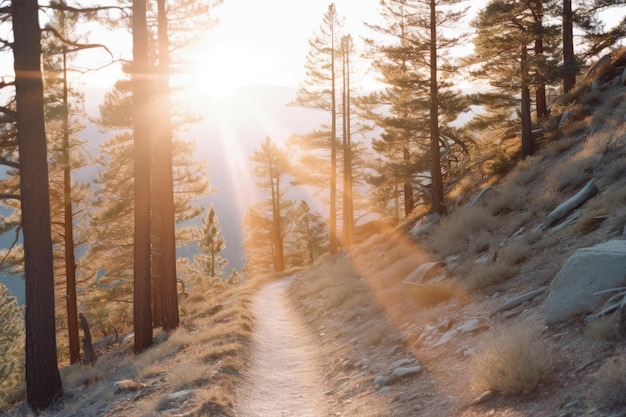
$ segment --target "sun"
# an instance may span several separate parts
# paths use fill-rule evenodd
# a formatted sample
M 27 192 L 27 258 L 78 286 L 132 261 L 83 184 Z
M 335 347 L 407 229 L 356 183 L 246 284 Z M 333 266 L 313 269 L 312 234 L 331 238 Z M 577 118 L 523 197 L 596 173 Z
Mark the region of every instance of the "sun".
M 244 59 L 236 50 L 225 47 L 218 47 L 209 49 L 204 46 L 200 46 L 188 51 L 186 59 L 186 66 L 180 74 L 180 81 L 186 97 L 194 104 L 200 104 L 215 101 L 220 101 L 234 97 L 246 83 L 248 76 L 246 72 L 249 68 Z

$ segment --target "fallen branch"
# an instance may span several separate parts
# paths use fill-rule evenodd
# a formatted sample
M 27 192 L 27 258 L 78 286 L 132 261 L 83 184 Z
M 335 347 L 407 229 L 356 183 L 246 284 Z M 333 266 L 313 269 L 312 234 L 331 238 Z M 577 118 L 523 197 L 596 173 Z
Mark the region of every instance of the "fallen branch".
M 573 196 L 561 204 L 551 212 L 547 216 L 539 227 L 539 230 L 544 230 L 563 218 L 596 194 L 599 191 L 595 183 L 595 179 L 592 179 L 579 191 Z

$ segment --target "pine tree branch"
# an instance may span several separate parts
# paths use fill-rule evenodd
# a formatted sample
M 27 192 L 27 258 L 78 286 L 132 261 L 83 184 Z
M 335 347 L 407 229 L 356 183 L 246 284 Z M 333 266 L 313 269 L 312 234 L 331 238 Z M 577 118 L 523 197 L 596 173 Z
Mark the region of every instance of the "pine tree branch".
M 19 163 L 7 160 L 4 160 L 0 159 L 0 165 L 2 165 L 17 169 L 19 169 Z
M 2 260 L 0 260 L 0 267 L 2 267 L 9 256 L 11 252 L 17 243 L 19 239 L 19 233 L 21 229 L 22 225 L 20 223 L 17 228 L 15 233 L 15 237 Z
M 21 197 L 20 196 L 16 194 L 0 193 L 0 200 L 14 199 L 20 201 L 21 201 Z
M 105 11 L 114 10 L 122 12 L 126 17 L 131 17 L 128 7 L 112 6 L 99 6 L 82 8 L 78 8 L 54 1 L 47 6 L 41 6 L 42 9 L 51 9 L 55 10 L 71 12 L 76 13 L 95 13 L 101 11 Z
M 14 119 L 17 117 L 17 112 L 4 106 L 0 106 L 0 112 L 5 114 L 9 116 Z
M 102 48 L 108 52 L 112 59 L 115 58 L 113 54 L 107 46 L 103 44 L 82 44 L 66 39 L 54 28 L 50 26 L 46 26 L 46 27 L 42 29 L 42 32 L 50 32 L 57 38 L 66 44 L 74 47 L 74 49 L 65 52 L 74 52 L 87 49 Z

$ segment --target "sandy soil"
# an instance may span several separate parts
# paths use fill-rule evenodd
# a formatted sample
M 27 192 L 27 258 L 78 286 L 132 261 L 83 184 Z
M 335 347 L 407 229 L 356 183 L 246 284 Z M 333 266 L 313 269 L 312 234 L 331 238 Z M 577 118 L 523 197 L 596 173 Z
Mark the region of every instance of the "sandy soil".
M 290 283 L 289 278 L 267 284 L 260 290 L 253 301 L 251 308 L 256 319 L 254 340 L 251 351 L 251 364 L 246 376 L 248 382 L 242 386 L 238 395 L 239 401 L 236 407 L 236 415 L 243 417 L 260 417 L 264 416 L 283 417 L 313 417 L 329 415 L 328 404 L 324 394 L 321 376 L 318 371 L 320 359 L 315 339 L 301 320 L 294 312 L 286 296 L 286 290 Z

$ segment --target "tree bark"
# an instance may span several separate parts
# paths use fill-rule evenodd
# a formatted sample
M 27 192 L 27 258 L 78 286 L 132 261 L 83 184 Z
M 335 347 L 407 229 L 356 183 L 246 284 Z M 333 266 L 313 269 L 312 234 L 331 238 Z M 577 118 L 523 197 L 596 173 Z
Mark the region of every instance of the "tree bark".
M 545 80 L 542 74 L 539 80 L 537 80 L 535 95 L 536 97 L 536 113 L 538 119 L 546 118 L 548 115 L 546 95 L 546 89 Z M 539 56 L 543 55 L 544 51 L 543 43 L 543 39 L 540 37 L 535 40 L 535 55 Z
M 160 193 L 159 201 L 161 208 L 162 266 L 164 320 L 163 327 L 167 332 L 177 327 L 179 323 L 177 288 L 175 221 L 174 188 L 173 179 L 171 108 L 169 79 L 170 61 L 167 14 L 165 0 L 158 0 L 159 71 L 161 96 L 159 102 L 162 108 L 162 126 L 157 148 L 157 153 Z
M 83 341 L 83 349 L 85 356 L 84 361 L 85 363 L 94 366 L 97 360 L 97 358 L 93 346 L 92 339 L 89 326 L 86 317 L 81 313 L 79 316 L 82 329 L 84 334 Z
M 431 167 L 431 183 L 432 181 L 431 194 L 432 212 L 437 213 L 442 213 L 444 208 L 443 201 L 443 182 L 441 170 L 439 139 L 438 112 L 438 95 L 437 52 L 436 7 L 436 0 L 430 0 L 430 92 L 429 115 L 430 141 Z
M 532 134 L 530 93 L 528 79 L 528 53 L 526 44 L 521 44 L 521 108 L 520 115 L 521 113 L 522 155 L 524 157 L 534 154 L 534 146 Z
M 571 91 L 575 85 L 577 72 L 573 41 L 573 21 L 572 0 L 563 0 L 562 24 L 563 26 L 563 52 L 564 62 L 563 85 L 564 93 Z
M 80 361 L 80 349 L 78 329 L 78 320 L 76 286 L 76 266 L 74 246 L 72 198 L 71 157 L 69 137 L 69 112 L 68 91 L 67 68 L 67 54 L 64 47 L 63 56 L 63 100 L 64 106 L 63 129 L 63 141 L 64 163 L 63 171 L 64 175 L 63 179 L 64 183 L 64 246 L 66 278 L 66 303 L 68 327 L 70 361 L 71 365 Z
M 36 0 L 14 0 L 11 5 L 14 38 L 13 51 L 14 57 L 17 131 L 20 173 L 20 187 L 23 237 L 24 241 L 24 263 L 26 283 L 26 310 L 25 314 L 26 336 L 26 383 L 28 404 L 37 411 L 47 408 L 62 391 L 62 385 L 58 369 L 55 328 L 54 281 L 46 137 L 45 137 L 43 84 L 40 66 L 41 38 L 38 17 L 38 5 Z
M 352 245 L 352 229 L 353 225 L 352 202 L 352 167 L 350 117 L 350 61 L 351 39 L 346 35 L 342 40 L 342 57 L 343 61 L 342 70 L 342 80 L 343 84 L 342 97 L 343 143 L 343 225 L 344 246 L 349 247 Z
M 330 236 L 329 249 L 331 255 L 338 254 L 337 239 L 337 214 L 336 204 L 337 160 L 337 129 L 336 98 L 335 65 L 335 45 L 334 41 L 335 35 L 334 23 L 331 29 L 331 95 L 331 147 L 330 200 L 329 227 Z
M 134 150 L 134 185 L 135 199 L 134 254 L 134 295 L 133 302 L 135 339 L 134 340 L 134 351 L 139 354 L 152 345 L 152 320 L 150 262 L 150 146 L 150 122 L 148 118 L 149 102 L 149 76 L 146 12 L 146 0 L 133 0 L 133 61 L 132 66 Z

